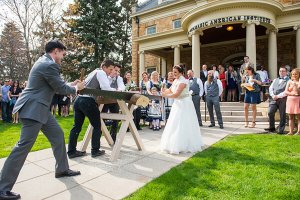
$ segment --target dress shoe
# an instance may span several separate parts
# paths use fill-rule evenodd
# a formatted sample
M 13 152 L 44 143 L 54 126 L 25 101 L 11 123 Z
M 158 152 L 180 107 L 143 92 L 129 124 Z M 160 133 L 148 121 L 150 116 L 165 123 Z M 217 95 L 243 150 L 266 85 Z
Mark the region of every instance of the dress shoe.
M 55 178 L 67 177 L 76 176 L 81 174 L 80 171 L 74 171 L 70 169 L 67 170 L 63 172 L 55 173 Z
M 201 123 L 199 123 L 199 126 L 202 127 L 204 125 Z
M 0 200 L 16 200 L 21 198 L 20 194 L 15 193 L 10 191 L 0 191 Z
M 219 129 L 224 129 L 224 126 L 222 125 L 218 126 L 221 128 Z
M 100 151 L 92 152 L 91 158 L 92 156 L 93 158 L 96 157 L 100 156 L 105 154 L 105 150 L 98 150 Z
M 70 159 L 78 157 L 81 157 L 85 155 L 87 153 L 84 151 L 85 152 L 79 151 L 76 150 L 76 152 L 71 154 L 68 154 L 68 156 Z
M 137 130 L 142 130 L 142 128 L 141 127 L 137 127 Z
M 267 128 L 263 130 L 266 130 L 264 131 L 271 132 L 275 132 L 277 130 L 274 128 Z
M 211 124 L 207 127 L 214 127 L 216 125 L 213 124 Z

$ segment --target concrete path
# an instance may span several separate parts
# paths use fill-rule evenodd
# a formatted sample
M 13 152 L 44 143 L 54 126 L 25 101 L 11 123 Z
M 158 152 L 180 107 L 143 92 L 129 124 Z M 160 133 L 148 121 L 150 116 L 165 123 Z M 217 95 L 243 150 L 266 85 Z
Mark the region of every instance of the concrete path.
M 54 200 L 90 200 L 121 199 L 127 196 L 154 179 L 192 156 L 192 154 L 169 155 L 160 151 L 160 140 L 162 131 L 153 131 L 145 127 L 140 133 L 141 137 L 146 149 L 146 152 L 139 152 L 130 133 L 126 135 L 120 156 L 118 160 L 114 162 L 109 161 L 111 150 L 104 138 L 101 139 L 103 148 L 106 150 L 106 155 L 96 158 L 91 158 L 89 150 L 87 156 L 80 158 L 69 160 L 70 168 L 76 170 L 80 170 L 82 175 L 71 178 L 62 178 L 58 179 L 54 178 L 54 169 L 55 161 L 51 149 L 47 149 L 30 153 L 22 170 L 13 191 L 21 194 L 23 200 L 37 200 L 41 199 Z M 201 130 L 206 149 L 207 148 L 225 137 L 232 134 L 254 133 L 263 132 L 263 128 L 268 127 L 267 123 L 260 123 L 254 128 L 244 128 L 244 123 L 224 123 L 225 129 L 221 130 L 218 126 L 212 128 L 208 128 L 208 123 L 205 123 Z M 5 159 L 0 159 L 0 168 L 1 170 Z

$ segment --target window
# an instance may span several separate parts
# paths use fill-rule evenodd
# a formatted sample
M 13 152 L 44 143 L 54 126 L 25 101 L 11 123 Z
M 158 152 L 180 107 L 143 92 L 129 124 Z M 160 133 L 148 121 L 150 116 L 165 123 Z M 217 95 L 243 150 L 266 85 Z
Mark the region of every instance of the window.
M 176 29 L 181 27 L 181 20 L 179 19 L 175 20 L 173 22 L 173 28 Z
M 156 67 L 154 66 L 150 66 L 149 68 L 148 66 L 146 70 L 149 75 L 154 71 L 156 71 Z
M 148 27 L 147 30 L 147 35 L 155 34 L 156 32 L 156 26 L 150 26 L 152 27 Z

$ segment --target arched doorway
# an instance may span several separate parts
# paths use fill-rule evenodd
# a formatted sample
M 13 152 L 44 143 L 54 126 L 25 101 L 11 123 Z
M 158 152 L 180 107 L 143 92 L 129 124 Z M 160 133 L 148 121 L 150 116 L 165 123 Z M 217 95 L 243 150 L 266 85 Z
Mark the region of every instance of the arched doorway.
M 226 57 L 222 62 L 224 66 L 229 66 L 231 63 L 236 71 L 241 65 L 242 65 L 244 61 L 244 56 L 247 54 L 244 52 L 239 52 L 241 53 L 236 53 Z M 257 60 L 257 65 L 261 65 L 261 63 L 259 61 L 261 60 L 261 56 L 257 54 L 256 56 Z

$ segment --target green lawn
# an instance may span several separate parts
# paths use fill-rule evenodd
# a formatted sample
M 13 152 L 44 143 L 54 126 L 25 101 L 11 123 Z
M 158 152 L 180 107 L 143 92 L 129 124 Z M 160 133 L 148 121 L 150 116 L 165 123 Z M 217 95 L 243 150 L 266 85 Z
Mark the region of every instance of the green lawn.
M 0 158 L 7 157 L 16 143 L 19 139 L 20 135 L 21 124 L 10 124 L 4 123 L 0 121 Z M 65 134 L 65 138 L 66 144 L 68 141 L 69 133 L 73 125 L 73 121 L 74 119 L 73 115 L 68 116 L 70 117 L 59 117 L 58 115 L 56 119 L 62 128 Z M 40 133 L 31 151 L 35 151 L 51 147 L 49 142 L 45 136 L 41 133 Z M 82 131 L 79 137 L 79 140 L 82 140 L 86 129 L 88 125 L 88 120 L 86 119 L 83 126 Z
M 197 154 L 190 159 L 149 183 L 126 199 L 187 199 L 226 199 L 230 200 L 235 199 L 268 199 L 272 200 L 277 199 L 300 199 L 300 136 L 294 136 L 289 137 L 271 134 L 273 135 L 243 135 L 228 137 L 204 151 Z

